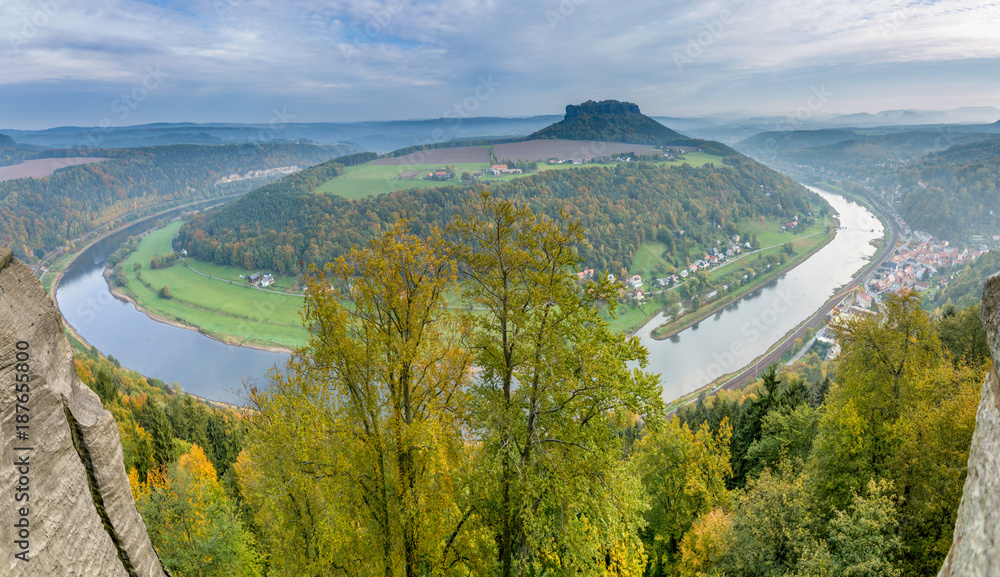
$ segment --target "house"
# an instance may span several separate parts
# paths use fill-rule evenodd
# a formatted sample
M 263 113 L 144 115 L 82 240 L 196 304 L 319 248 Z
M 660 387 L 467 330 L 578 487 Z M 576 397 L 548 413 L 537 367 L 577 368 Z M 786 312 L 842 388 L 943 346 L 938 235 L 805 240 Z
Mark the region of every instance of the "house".
M 593 269 L 589 268 L 585 268 L 584 270 L 576 273 L 578 280 L 583 280 L 593 278 L 595 273 Z
M 637 274 L 632 276 L 629 280 L 630 285 L 635 288 L 641 287 L 642 283 L 642 279 L 640 275 Z
M 640 288 L 634 288 L 632 292 L 632 297 L 636 300 L 640 300 L 640 301 L 644 299 L 645 295 L 642 289 Z
M 259 286 L 261 281 L 261 277 L 262 275 L 258 272 L 256 272 L 251 274 L 248 278 L 248 286 Z
M 262 276 L 260 280 L 260 287 L 267 287 L 275 282 L 272 274 L 268 273 Z
M 872 297 L 866 293 L 863 292 L 859 292 L 856 297 L 856 301 L 858 306 L 866 309 L 870 307 L 872 302 Z
M 697 272 L 698 268 L 698 264 L 697 263 L 693 263 L 693 264 L 688 265 L 687 269 L 692 273 Z
M 186 257 L 187 255 L 188 254 L 186 249 L 182 249 L 180 252 L 180 253 L 182 257 Z

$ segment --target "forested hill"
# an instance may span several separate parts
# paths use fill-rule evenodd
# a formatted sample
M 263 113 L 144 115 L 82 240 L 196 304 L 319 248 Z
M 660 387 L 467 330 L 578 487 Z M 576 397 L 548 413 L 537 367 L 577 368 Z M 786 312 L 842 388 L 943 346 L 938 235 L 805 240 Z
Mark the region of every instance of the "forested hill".
M 210 146 L 180 145 L 134 149 L 87 150 L 87 155 L 110 158 L 105 162 L 62 169 L 43 179 L 25 178 L 0 183 L 0 246 L 10 246 L 18 259 L 27 260 L 61 246 L 100 226 L 145 208 L 164 203 L 209 198 L 242 192 L 279 178 L 280 172 L 262 173 L 257 171 L 281 168 L 311 166 L 356 149 L 352 146 L 338 145 L 326 146 L 276 143 L 272 144 Z M 75 150 L 40 152 L 45 156 L 79 155 Z
M 561 209 L 582 224 L 592 246 L 582 251 L 586 264 L 600 270 L 616 270 L 629 264 L 637 248 L 645 241 L 659 240 L 673 251 L 697 245 L 708 246 L 739 229 L 740 221 L 757 216 L 789 217 L 809 211 L 808 190 L 770 169 L 736 153 L 725 157 L 726 166 L 707 165 L 699 168 L 642 163 L 543 172 L 491 186 L 495 194 L 529 204 L 533 209 L 556 217 Z M 326 263 L 384 230 L 400 218 L 407 218 L 414 232 L 425 233 L 433 226 L 444 227 L 463 207 L 473 188 L 458 186 L 409 190 L 356 200 L 312 192 L 321 177 L 298 176 L 300 183 L 287 179 L 256 190 L 227 207 L 197 216 L 180 230 L 177 244 L 198 259 L 248 268 L 272 269 L 281 274 L 301 272 L 304 265 Z M 331 162 L 324 170 L 336 171 Z
M 11 149 L 15 148 L 15 143 L 9 136 L 4 134 L 0 134 L 0 150 L 5 149 Z
M 567 105 L 564 119 L 530 135 L 527 139 L 556 139 L 608 141 L 650 145 L 673 144 L 683 144 L 690 139 L 642 114 L 636 104 L 611 100 L 599 101 L 601 102 L 588 101 L 578 105 Z
M 945 238 L 964 238 L 970 235 L 993 235 L 1000 229 L 1000 139 L 991 139 L 973 143 L 954 146 L 942 152 L 928 155 L 906 166 L 899 171 L 898 178 L 905 192 L 902 207 L 903 217 L 915 228 Z

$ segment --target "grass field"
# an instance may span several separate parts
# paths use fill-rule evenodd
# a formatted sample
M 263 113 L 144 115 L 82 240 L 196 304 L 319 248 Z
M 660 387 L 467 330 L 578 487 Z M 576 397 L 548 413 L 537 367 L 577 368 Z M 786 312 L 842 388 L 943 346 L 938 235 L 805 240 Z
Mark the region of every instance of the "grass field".
M 446 167 L 444 164 L 394 165 L 368 163 L 356 166 L 347 167 L 342 175 L 328 181 L 315 190 L 320 192 L 338 195 L 350 199 L 358 199 L 373 195 L 377 196 L 391 192 L 416 188 L 428 188 L 461 184 L 459 178 L 462 172 L 482 172 L 489 168 L 489 163 L 470 163 L 454 164 L 457 179 L 450 181 L 435 181 L 419 179 L 405 180 L 397 180 L 398 175 L 408 171 L 427 172 Z M 663 164 L 670 166 L 677 166 L 687 163 L 695 167 L 700 167 L 710 163 L 724 165 L 720 156 L 699 152 L 691 152 Z M 576 169 L 600 166 L 616 166 L 618 162 L 584 164 L 580 165 L 566 164 L 551 165 L 539 161 L 538 166 L 539 171 Z M 497 177 L 485 176 L 478 182 L 488 185 L 493 182 L 505 182 L 527 175 L 505 175 Z
M 711 163 L 722 166 L 728 166 L 723 161 L 723 157 L 703 152 L 696 151 L 685 154 L 679 158 L 675 158 L 665 163 L 669 165 L 681 165 L 685 163 L 692 165 L 694 167 L 700 167 L 706 164 Z
M 145 309 L 157 315 L 195 327 L 209 335 L 239 343 L 292 348 L 306 344 L 309 333 L 303 328 L 299 313 L 303 305 L 302 295 L 271 292 L 247 286 L 245 280 L 239 278 L 240 273 L 246 275 L 248 271 L 187 259 L 198 271 L 224 280 L 209 278 L 188 267 L 183 260 L 178 260 L 170 268 L 153 270 L 148 267 L 151 257 L 170 251 L 171 240 L 182 225 L 182 221 L 175 221 L 164 228 L 149 233 L 123 265 L 128 278 L 128 292 Z M 276 286 L 291 287 L 295 279 L 276 277 Z M 159 297 L 157 293 L 164 286 L 168 286 L 172 296 L 170 300 Z M 140 262 L 142 281 L 137 279 L 132 266 Z
M 346 168 L 345 173 L 321 185 L 317 191 L 341 196 L 350 199 L 359 199 L 371 195 L 379 195 L 400 190 L 437 187 L 458 184 L 461 173 L 465 171 L 474 172 L 488 168 L 489 164 L 455 164 L 456 180 L 450 181 L 434 181 L 418 179 L 406 180 L 397 180 L 398 175 L 408 171 L 427 172 L 446 167 L 443 165 L 379 165 L 368 163 Z

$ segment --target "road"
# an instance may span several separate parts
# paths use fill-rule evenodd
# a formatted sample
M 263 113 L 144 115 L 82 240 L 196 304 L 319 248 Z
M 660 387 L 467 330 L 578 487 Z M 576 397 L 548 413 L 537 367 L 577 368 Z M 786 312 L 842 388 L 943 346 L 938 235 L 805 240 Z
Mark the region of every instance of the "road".
M 772 350 L 762 356 L 735 376 L 722 383 L 717 389 L 725 389 L 729 390 L 741 388 L 755 381 L 760 372 L 772 364 L 779 362 L 782 356 L 794 347 L 795 340 L 804 337 L 807 328 L 818 328 L 827 314 L 852 291 L 861 284 L 893 254 L 893 249 L 899 237 L 898 226 L 894 218 L 875 201 L 871 199 L 867 199 L 883 219 L 889 226 L 890 235 L 886 249 L 879 257 L 870 263 L 849 283 L 828 300 L 824 305 L 786 337 Z

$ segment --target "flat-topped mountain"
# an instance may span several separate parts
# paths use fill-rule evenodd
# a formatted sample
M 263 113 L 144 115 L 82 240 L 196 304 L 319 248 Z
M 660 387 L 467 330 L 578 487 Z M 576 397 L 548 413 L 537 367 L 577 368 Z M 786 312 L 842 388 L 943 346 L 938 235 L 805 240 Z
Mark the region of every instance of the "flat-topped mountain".
M 663 144 L 681 144 L 689 141 L 689 138 L 663 125 L 642 113 L 637 105 L 633 103 L 608 100 L 597 102 L 589 100 L 579 105 L 567 105 L 564 119 L 530 135 L 527 139 L 553 139 L 588 140 L 658 145 Z

